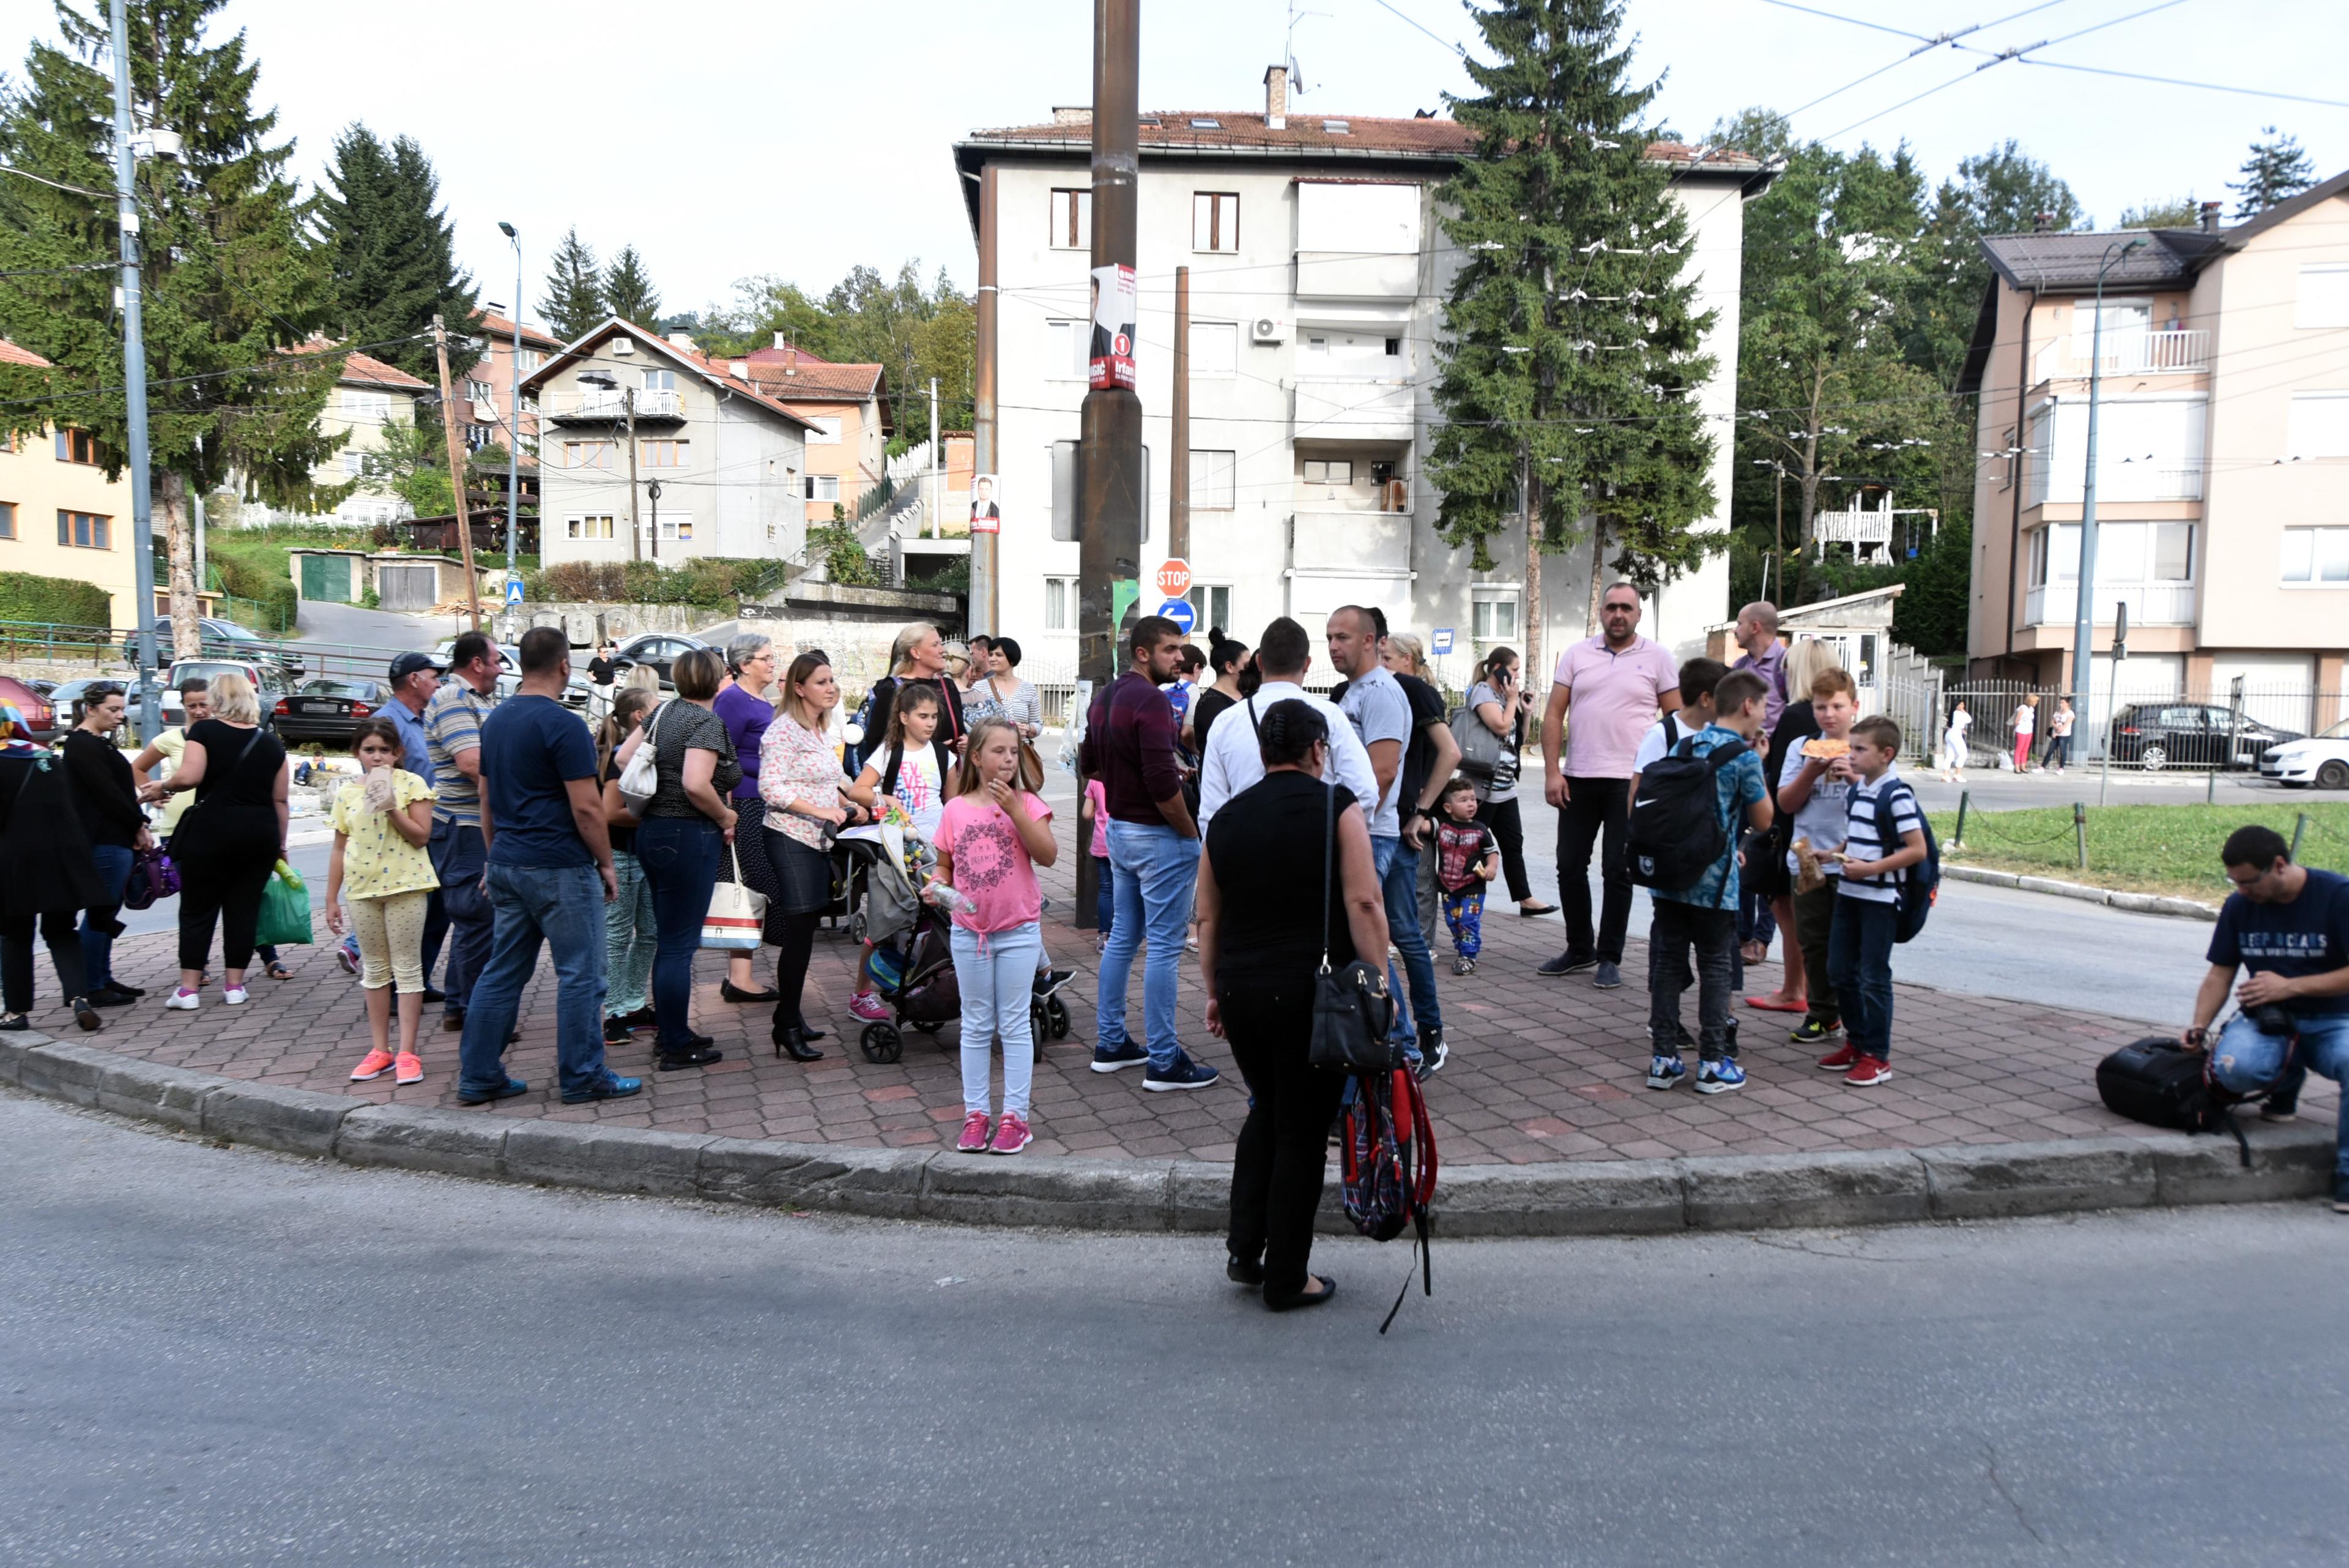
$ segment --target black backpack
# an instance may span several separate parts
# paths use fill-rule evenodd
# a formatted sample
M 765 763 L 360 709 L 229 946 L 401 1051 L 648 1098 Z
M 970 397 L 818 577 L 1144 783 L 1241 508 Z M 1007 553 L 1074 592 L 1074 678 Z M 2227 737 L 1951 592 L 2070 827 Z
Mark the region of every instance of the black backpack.
M 1640 774 L 1638 793 L 1631 805 L 1626 854 L 1630 881 L 1660 891 L 1677 892 L 1693 887 L 1729 849 L 1729 836 L 1722 822 L 1715 775 L 1750 749 L 1740 740 L 1718 745 L 1703 759 L 1692 755 L 1693 734 Z
M 2251 1167 L 2250 1147 L 2231 1108 L 2244 1100 L 2215 1082 L 2209 1074 L 2210 1053 L 2184 1051 L 2173 1039 L 2151 1035 L 2113 1052 L 2096 1065 L 2095 1077 L 2099 1096 L 2108 1110 L 2139 1123 L 2197 1134 L 2224 1129 L 2237 1140 L 2242 1167 Z
M 1937 898 L 1940 876 L 1940 854 L 1938 839 L 1922 805 L 1904 781 L 1895 780 L 1891 790 L 1908 794 L 1925 838 L 1926 853 L 1924 859 L 1899 872 L 1895 942 L 1907 943 L 1922 931 Z M 1888 855 L 1899 847 L 1898 841 L 1888 836 L 1877 795 L 1866 798 L 1880 851 Z

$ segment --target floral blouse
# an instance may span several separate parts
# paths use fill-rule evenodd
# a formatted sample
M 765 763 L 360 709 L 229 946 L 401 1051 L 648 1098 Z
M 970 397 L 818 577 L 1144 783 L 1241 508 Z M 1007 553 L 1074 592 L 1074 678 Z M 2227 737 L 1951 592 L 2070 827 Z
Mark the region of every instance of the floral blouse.
M 758 779 L 760 793 L 769 808 L 765 826 L 814 850 L 824 848 L 821 822 L 784 809 L 793 800 L 812 805 L 837 805 L 844 779 L 841 760 L 826 735 L 808 729 L 787 713 L 779 713 L 767 729 L 761 743 Z

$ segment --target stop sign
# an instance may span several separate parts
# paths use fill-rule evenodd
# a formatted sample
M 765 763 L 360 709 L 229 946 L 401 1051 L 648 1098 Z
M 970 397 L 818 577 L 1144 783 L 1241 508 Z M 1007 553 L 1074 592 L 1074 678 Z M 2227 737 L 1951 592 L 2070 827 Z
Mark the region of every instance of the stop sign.
M 1162 595 L 1170 597 L 1180 597 L 1186 593 L 1191 582 L 1191 570 L 1186 561 L 1180 558 L 1170 558 L 1158 569 L 1154 584 Z

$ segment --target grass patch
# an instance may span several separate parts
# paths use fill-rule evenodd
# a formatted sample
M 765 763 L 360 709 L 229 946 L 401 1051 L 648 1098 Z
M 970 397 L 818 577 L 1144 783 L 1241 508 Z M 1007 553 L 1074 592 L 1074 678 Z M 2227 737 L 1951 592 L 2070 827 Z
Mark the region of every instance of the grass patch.
M 1967 844 L 1957 849 L 1947 843 L 1956 827 L 1955 811 L 1930 814 L 1949 863 L 2079 881 L 2111 888 L 2192 898 L 2216 904 L 2229 892 L 2218 852 L 2229 834 L 2243 825 L 2264 824 L 2291 839 L 2300 813 L 2310 816 L 2299 859 L 2305 865 L 2349 874 L 2349 803 L 2308 800 L 2287 805 L 2249 807 L 2192 805 L 2091 806 L 2086 813 L 2087 867 L 2078 867 L 2071 806 L 1967 814 Z

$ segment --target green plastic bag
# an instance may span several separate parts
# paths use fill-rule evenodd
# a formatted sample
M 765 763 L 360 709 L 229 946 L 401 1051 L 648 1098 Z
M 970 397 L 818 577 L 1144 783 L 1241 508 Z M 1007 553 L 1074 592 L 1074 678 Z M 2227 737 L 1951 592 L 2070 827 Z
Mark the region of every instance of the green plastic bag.
M 256 944 L 272 946 L 308 945 L 313 942 L 310 899 L 303 878 L 283 858 L 276 863 L 273 878 L 265 886 L 260 909 Z

